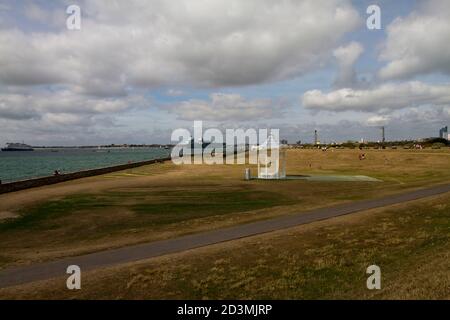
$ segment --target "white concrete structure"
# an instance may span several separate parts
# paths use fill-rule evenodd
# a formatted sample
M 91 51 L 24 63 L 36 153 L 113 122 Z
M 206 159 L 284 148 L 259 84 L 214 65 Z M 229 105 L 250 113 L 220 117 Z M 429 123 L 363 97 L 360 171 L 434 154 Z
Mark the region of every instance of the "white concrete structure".
M 258 147 L 258 179 L 282 179 L 286 178 L 286 150 L 271 134 L 266 141 Z

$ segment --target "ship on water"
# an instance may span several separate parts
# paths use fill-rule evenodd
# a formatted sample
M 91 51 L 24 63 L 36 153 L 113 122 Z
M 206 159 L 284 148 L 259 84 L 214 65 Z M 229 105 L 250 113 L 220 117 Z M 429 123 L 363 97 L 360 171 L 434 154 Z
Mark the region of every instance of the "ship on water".
M 26 144 L 22 143 L 6 143 L 6 147 L 1 149 L 3 151 L 33 151 L 34 149 L 30 146 Z

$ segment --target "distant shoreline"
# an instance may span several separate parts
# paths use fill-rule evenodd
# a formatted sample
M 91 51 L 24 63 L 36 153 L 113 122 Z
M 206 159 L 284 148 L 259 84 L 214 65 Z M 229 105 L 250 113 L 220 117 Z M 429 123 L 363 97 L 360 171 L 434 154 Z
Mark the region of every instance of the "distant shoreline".
M 156 145 L 103 145 L 81 146 L 32 146 L 32 148 L 37 149 L 99 149 L 97 148 L 106 149 L 116 149 L 137 148 L 158 148 L 173 147 L 173 145 L 167 144 L 168 145 L 164 144 L 158 145 L 160 144 Z

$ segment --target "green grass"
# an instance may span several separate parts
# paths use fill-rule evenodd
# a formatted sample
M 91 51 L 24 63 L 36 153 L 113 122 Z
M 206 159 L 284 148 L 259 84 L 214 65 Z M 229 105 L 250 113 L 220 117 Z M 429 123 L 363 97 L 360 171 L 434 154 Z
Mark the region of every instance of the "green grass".
M 82 217 L 87 214 L 101 210 L 105 219 L 109 218 L 108 211 L 126 209 L 135 214 L 125 221 L 120 221 L 120 224 L 110 223 L 98 227 L 100 234 L 128 228 L 142 228 L 148 226 L 161 226 L 209 216 L 213 216 L 271 207 L 282 204 L 287 204 L 291 202 L 287 197 L 265 191 L 238 190 L 216 192 L 212 191 L 168 191 L 112 192 L 90 195 L 86 194 L 69 196 L 62 199 L 45 202 L 36 206 L 22 210 L 19 217 L 0 224 L 0 232 L 11 232 L 16 230 L 45 231 L 60 227 L 67 220 L 59 218 Z M 99 221 L 92 221 L 93 225 Z M 96 218 L 102 220 L 102 216 Z
M 20 210 L 18 218 L 10 219 L 0 223 L 0 268 L 13 264 L 18 260 L 48 260 L 47 256 L 56 257 L 92 252 L 118 246 L 114 241 L 126 241 L 125 244 L 131 244 L 162 239 L 168 236 L 176 236 L 195 232 L 196 228 L 211 229 L 214 222 L 220 219 L 225 220 L 230 215 L 292 203 L 291 198 L 273 192 L 253 190 L 244 190 L 240 188 L 228 188 L 223 191 L 214 191 L 208 187 L 203 190 L 157 190 L 141 188 L 137 191 L 130 189 L 126 191 L 112 191 L 95 194 L 72 195 L 59 199 L 45 202 Z M 208 219 L 204 223 L 202 219 Z
M 409 151 L 367 151 L 367 161 L 358 160 L 359 151 L 339 150 L 333 152 L 313 150 L 289 150 L 287 160 L 287 174 L 365 175 L 380 178 L 382 182 L 347 181 L 335 182 L 292 180 L 281 181 L 243 180 L 244 165 L 190 166 L 176 166 L 170 163 L 142 167 L 92 178 L 93 182 L 107 182 L 100 190 L 95 189 L 89 194 L 75 194 L 50 200 L 46 197 L 36 198 L 35 202 L 18 207 L 13 203 L 1 210 L 19 214 L 19 218 L 0 221 L 0 267 L 16 262 L 20 264 L 53 259 L 139 243 L 177 237 L 182 235 L 291 214 L 345 202 L 376 198 L 413 188 L 450 181 L 450 171 L 448 167 L 450 156 L 448 151 L 431 152 Z M 81 180 L 66 183 L 76 186 Z M 249 166 L 256 175 L 255 166 Z M 56 185 L 48 189 L 60 187 Z M 28 190 L 32 195 L 34 190 Z
M 156 202 L 142 203 L 132 206 L 132 211 L 141 215 L 152 218 L 154 224 L 163 225 L 198 218 L 217 215 L 221 215 L 233 212 L 242 212 L 264 208 L 268 208 L 282 204 L 288 204 L 293 203 L 286 197 L 278 194 L 265 191 L 241 191 L 201 192 L 155 193 L 155 197 L 162 194 L 165 200 Z
M 84 276 L 83 290 L 72 292 L 64 289 L 64 282 L 54 280 L 33 290 L 28 287 L 0 290 L 0 297 L 30 298 L 147 299 L 383 299 L 450 299 L 450 279 L 447 274 L 450 267 L 450 194 L 430 199 L 426 199 L 386 209 L 379 209 L 355 221 L 350 216 L 341 218 L 336 222 L 323 223 L 307 228 L 301 227 L 238 241 L 171 257 L 164 257 L 121 267 L 106 271 L 102 270 Z M 366 268 L 374 263 L 381 268 L 382 289 L 371 291 L 366 288 Z
M 0 231 L 3 232 L 21 229 L 33 230 L 34 231 L 42 229 L 42 228 L 51 229 L 52 221 L 54 221 L 61 217 L 71 214 L 77 211 L 89 209 L 89 210 L 93 210 L 110 206 L 111 202 L 101 201 L 97 196 L 79 195 L 73 195 L 60 200 L 49 201 L 34 207 L 28 208 L 20 211 L 20 215 L 18 218 L 10 219 L 0 225 Z
M 402 278 L 410 272 L 416 272 L 415 268 L 420 268 L 421 263 L 432 263 L 433 256 L 445 252 L 450 252 L 450 202 L 447 196 L 446 207 L 434 207 L 427 204 L 410 206 L 405 209 L 391 209 L 355 225 L 338 225 L 318 228 L 306 233 L 287 232 L 271 239 L 250 241 L 245 245 L 241 245 L 232 249 L 218 250 L 211 254 L 201 254 L 184 259 L 180 258 L 174 265 L 190 265 L 189 269 L 175 267 L 165 270 L 166 265 L 158 266 L 154 264 L 148 267 L 142 266 L 133 275 L 142 274 L 147 281 L 133 286 L 136 293 L 130 293 L 128 297 L 201 299 L 201 298 L 224 299 L 319 299 L 378 297 L 399 297 L 402 293 L 389 290 L 390 285 L 401 285 Z M 381 266 L 383 278 L 383 291 L 368 291 L 365 285 L 366 275 L 365 270 L 371 263 Z M 440 273 L 427 275 L 437 287 L 435 292 L 428 292 L 429 297 L 441 297 L 450 293 L 445 286 L 449 284 Z M 153 289 L 146 294 L 141 287 L 146 283 Z M 156 276 L 171 280 L 165 281 L 156 280 Z M 415 285 L 420 287 L 422 283 L 418 279 Z

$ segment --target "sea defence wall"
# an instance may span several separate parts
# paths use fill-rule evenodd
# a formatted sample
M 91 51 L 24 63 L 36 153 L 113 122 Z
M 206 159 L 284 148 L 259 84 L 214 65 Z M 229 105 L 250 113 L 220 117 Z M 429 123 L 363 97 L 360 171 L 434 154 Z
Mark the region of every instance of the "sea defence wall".
M 172 160 L 168 156 L 167 158 L 163 158 L 144 161 L 136 162 L 120 165 L 106 167 L 102 168 L 92 169 L 70 173 L 56 175 L 54 176 L 49 176 L 19 181 L 0 184 L 0 194 L 12 192 L 31 188 L 49 185 L 63 182 L 82 178 L 100 175 L 109 173 L 138 167 L 162 162 Z

